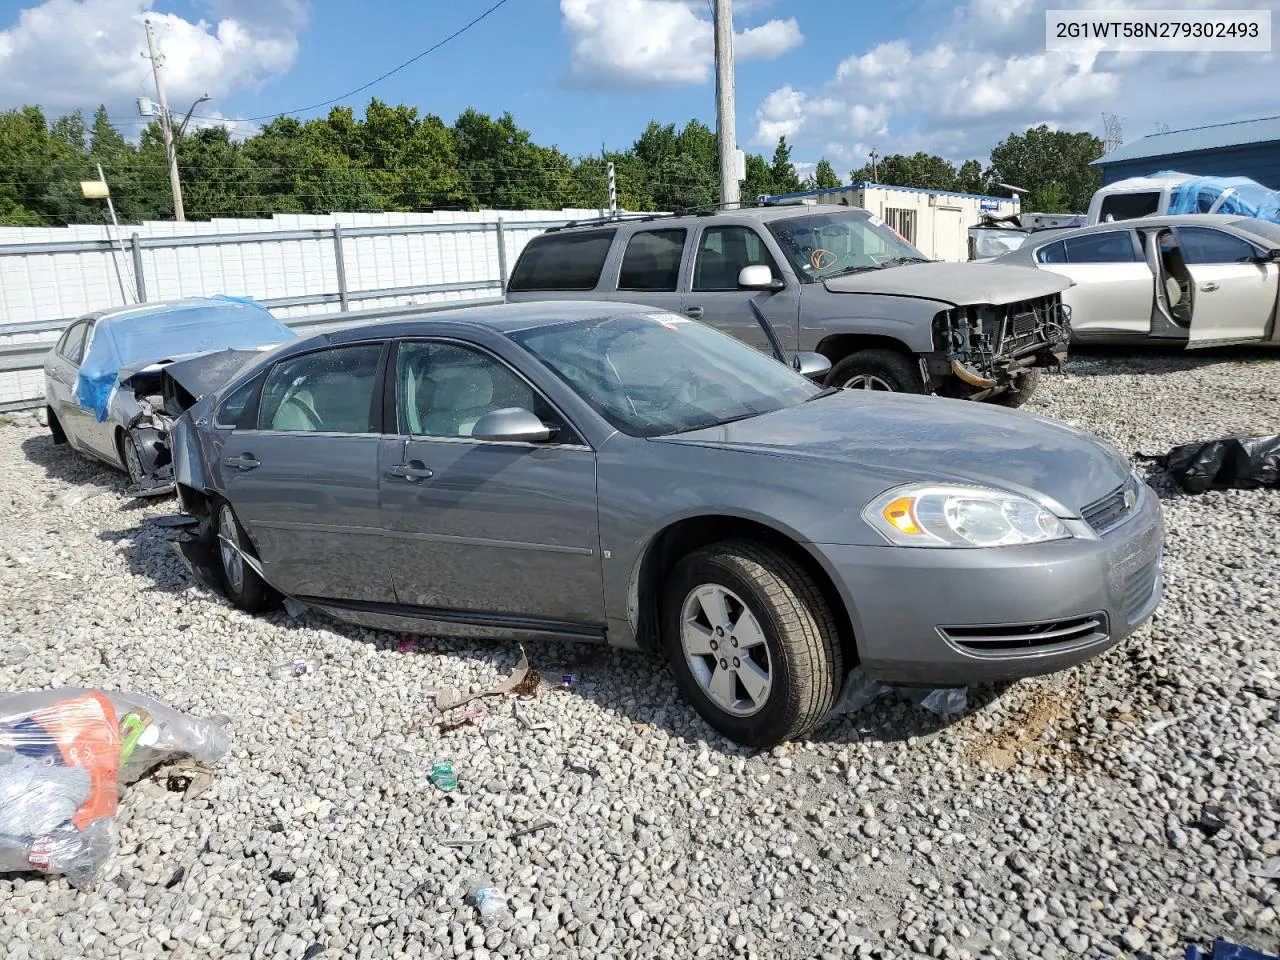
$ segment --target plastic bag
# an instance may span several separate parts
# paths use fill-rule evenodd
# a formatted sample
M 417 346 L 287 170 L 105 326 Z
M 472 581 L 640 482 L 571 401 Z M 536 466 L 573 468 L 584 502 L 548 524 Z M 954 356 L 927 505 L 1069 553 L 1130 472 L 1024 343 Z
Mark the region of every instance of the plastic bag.
M 118 808 L 120 783 L 132 783 L 162 762 L 187 755 L 203 763 L 215 763 L 227 751 L 227 734 L 220 723 L 187 716 L 145 695 L 73 688 L 0 695 L 0 872 L 31 871 L 65 875 L 76 886 L 88 885 L 114 851 L 112 824 Z
M 1280 435 L 1250 437 L 1233 436 L 1181 445 L 1156 460 L 1185 491 L 1199 493 L 1212 489 L 1280 487 Z

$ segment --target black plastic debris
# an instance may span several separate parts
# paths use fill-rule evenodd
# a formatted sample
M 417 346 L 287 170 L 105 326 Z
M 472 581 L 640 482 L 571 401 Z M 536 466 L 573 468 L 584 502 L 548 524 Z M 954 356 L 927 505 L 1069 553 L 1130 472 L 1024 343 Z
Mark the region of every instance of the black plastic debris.
M 1206 953 L 1197 945 L 1189 945 L 1185 955 L 1185 960 L 1280 960 L 1280 958 L 1259 952 L 1247 947 L 1219 939 L 1214 942 L 1210 952 Z
M 1209 490 L 1273 488 L 1280 487 L 1280 434 L 1265 436 L 1232 436 L 1180 445 L 1163 456 L 1146 458 L 1156 461 L 1186 492 L 1199 493 Z
M 1225 812 L 1221 806 L 1210 804 L 1206 804 L 1203 808 L 1200 816 L 1195 825 L 1207 835 L 1213 836 L 1226 826 Z

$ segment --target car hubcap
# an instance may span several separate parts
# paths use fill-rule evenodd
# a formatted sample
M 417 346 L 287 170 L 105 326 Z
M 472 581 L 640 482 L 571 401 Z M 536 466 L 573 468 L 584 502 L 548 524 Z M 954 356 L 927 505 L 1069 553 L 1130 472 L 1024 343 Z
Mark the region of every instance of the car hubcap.
M 885 379 L 877 375 L 869 374 L 860 374 L 848 378 L 843 384 L 844 389 L 855 389 L 894 392 L 895 388 Z
M 722 710 L 734 716 L 746 717 L 759 712 L 767 704 L 772 686 L 771 660 L 764 634 L 757 619 L 737 595 L 721 585 L 707 584 L 697 587 L 688 594 L 682 608 L 680 629 L 683 652 L 690 670 L 703 692 Z
M 238 593 L 242 590 L 244 581 L 244 562 L 240 552 L 240 545 L 237 526 L 230 509 L 224 506 L 220 509 L 218 533 L 221 561 L 231 591 Z

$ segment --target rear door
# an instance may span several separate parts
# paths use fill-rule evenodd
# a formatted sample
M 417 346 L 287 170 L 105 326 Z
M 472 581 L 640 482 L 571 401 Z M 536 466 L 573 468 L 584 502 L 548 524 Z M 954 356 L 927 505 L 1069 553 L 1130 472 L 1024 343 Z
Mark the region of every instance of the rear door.
M 1260 342 L 1268 337 L 1277 302 L 1280 264 L 1259 261 L 1260 250 L 1241 236 L 1211 227 L 1176 227 L 1175 234 L 1192 281 L 1191 325 L 1188 346 L 1228 343 Z
M 47 401 L 73 448 L 79 448 L 79 423 L 70 407 L 74 402 L 75 381 L 89 321 L 81 320 L 72 323 L 59 339 L 47 363 L 46 372 Z
M 617 270 L 616 291 L 608 296 L 612 300 L 637 303 L 679 313 L 682 303 L 682 296 L 678 289 L 681 265 L 689 234 L 686 228 L 636 230 L 626 240 Z
M 681 308 L 686 315 L 715 327 L 772 356 L 772 345 L 747 303 L 753 300 L 773 326 L 785 350 L 793 353 L 797 348 L 800 287 L 794 279 L 787 279 L 771 252 L 762 234 L 752 225 L 713 223 L 698 228 L 691 253 L 692 261 L 687 271 L 687 291 Z M 767 265 L 776 280 L 784 280 L 786 287 L 776 292 L 739 289 L 738 277 L 743 267 Z
M 381 341 L 320 349 L 281 360 L 267 373 L 251 428 L 233 430 L 222 447 L 220 467 L 227 497 L 254 543 L 270 582 L 286 593 L 305 597 L 390 602 L 395 599 L 383 539 L 379 532 L 378 469 L 382 399 L 377 389 L 386 345 Z
M 1119 229 L 1071 237 L 1048 244 L 1035 253 L 1040 268 L 1071 278 L 1076 285 L 1063 293 L 1063 299 L 1072 309 L 1072 329 L 1084 337 L 1111 334 L 1145 335 L 1149 330 L 1155 282 L 1133 230 Z

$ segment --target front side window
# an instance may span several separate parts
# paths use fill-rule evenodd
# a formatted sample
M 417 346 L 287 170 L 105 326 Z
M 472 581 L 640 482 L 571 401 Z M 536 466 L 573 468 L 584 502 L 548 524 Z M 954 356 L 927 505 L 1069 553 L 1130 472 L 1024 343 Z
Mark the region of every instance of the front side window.
M 1074 237 L 1064 241 L 1067 261 L 1072 264 L 1103 263 L 1119 263 L 1136 262 L 1138 258 L 1131 233 L 1127 231 L 1111 231 Z
M 682 229 L 639 231 L 629 240 L 620 270 L 618 289 L 653 292 L 672 292 L 676 290 L 687 230 Z
M 851 212 L 805 216 L 772 221 L 768 227 L 799 276 L 807 282 L 821 281 L 838 275 L 895 266 L 905 263 L 929 261 L 927 257 L 888 226 L 866 215 Z
M 610 229 L 577 233 L 551 233 L 536 237 L 527 244 L 516 264 L 508 285 L 509 291 L 570 290 L 593 290 L 597 285 L 616 230 Z
M 1177 238 L 1185 262 L 1190 265 L 1246 263 L 1252 262 L 1256 256 L 1256 250 L 1253 245 L 1243 239 L 1219 230 L 1201 227 L 1180 227 L 1177 231 Z
M 397 402 L 399 433 L 411 436 L 450 438 L 470 437 L 475 424 L 482 416 L 502 409 L 517 408 L 528 410 L 548 425 L 563 426 L 561 419 L 547 401 L 508 366 L 485 352 L 455 343 L 436 341 L 411 341 L 400 344 L 396 366 Z M 560 443 L 571 442 L 563 431 L 554 438 Z
M 647 437 L 693 430 L 765 414 L 803 402 L 817 394 L 821 389 L 788 367 L 727 334 L 671 313 L 657 312 L 531 328 L 511 336 L 547 366 L 616 428 L 633 436 Z
M 738 278 L 742 269 L 748 266 L 764 265 L 769 267 L 775 279 L 781 279 L 775 262 L 758 233 L 753 229 L 738 226 L 710 227 L 703 232 L 699 245 L 692 287 L 696 291 L 717 291 L 738 290 Z
M 283 360 L 273 367 L 264 385 L 258 420 L 259 429 L 292 433 L 341 433 L 362 434 L 375 432 L 374 405 L 377 373 L 382 347 L 381 342 L 322 350 Z

